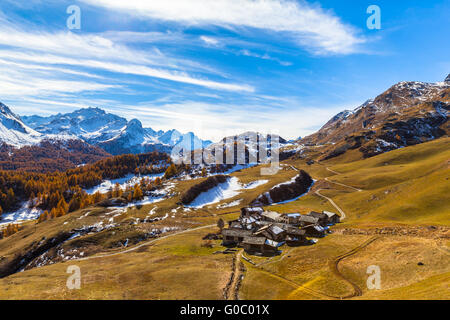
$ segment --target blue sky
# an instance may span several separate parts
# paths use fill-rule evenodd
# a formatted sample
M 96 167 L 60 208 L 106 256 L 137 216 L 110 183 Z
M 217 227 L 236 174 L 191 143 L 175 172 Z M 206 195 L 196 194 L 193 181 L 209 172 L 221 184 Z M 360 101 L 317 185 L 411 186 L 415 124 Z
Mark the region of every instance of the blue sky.
M 21 115 L 67 112 L 85 106 L 100 107 L 130 119 L 137 118 L 145 125 L 157 130 L 177 129 L 183 132 L 193 131 L 202 138 L 216 140 L 228 135 L 251 130 L 280 134 L 288 139 L 313 133 L 338 111 L 354 108 L 400 81 L 441 82 L 450 71 L 450 1 L 421 1 L 417 0 L 379 1 L 326 0 L 318 2 L 291 0 L 162 0 L 143 1 L 135 0 L 35 0 L 23 1 L 1 0 L 0 5 L 0 100 Z M 81 10 L 81 29 L 70 31 L 66 25 L 68 5 L 78 5 Z M 381 30 L 369 30 L 366 25 L 368 7 L 375 4 L 381 8 Z

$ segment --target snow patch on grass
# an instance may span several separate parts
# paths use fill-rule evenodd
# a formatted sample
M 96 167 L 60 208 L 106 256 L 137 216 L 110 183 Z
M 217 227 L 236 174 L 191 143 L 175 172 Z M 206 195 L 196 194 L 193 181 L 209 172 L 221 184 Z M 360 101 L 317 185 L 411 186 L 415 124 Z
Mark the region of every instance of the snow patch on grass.
M 159 177 L 163 177 L 164 173 L 157 174 L 153 174 L 147 175 L 137 176 L 133 174 L 129 174 L 122 178 L 107 180 L 103 181 L 100 185 L 84 190 L 89 194 L 93 194 L 97 192 L 104 193 L 108 192 L 112 188 L 114 187 L 116 183 L 119 183 L 121 190 L 125 190 L 127 186 L 133 186 L 138 183 L 139 183 L 141 178 L 148 178 L 152 181 Z
M 44 211 L 38 208 L 30 207 L 30 202 L 27 201 L 22 204 L 21 208 L 16 211 L 8 213 L 5 213 L 1 216 L 0 225 L 4 225 L 6 224 L 24 221 L 32 220 L 36 220 L 43 212 Z
M 185 207 L 196 208 L 201 208 L 207 205 L 213 204 L 229 198 L 231 198 L 239 194 L 239 190 L 241 190 L 242 186 L 239 182 L 239 178 L 233 177 L 226 182 L 218 184 L 217 186 L 207 191 L 202 193 L 193 201 Z

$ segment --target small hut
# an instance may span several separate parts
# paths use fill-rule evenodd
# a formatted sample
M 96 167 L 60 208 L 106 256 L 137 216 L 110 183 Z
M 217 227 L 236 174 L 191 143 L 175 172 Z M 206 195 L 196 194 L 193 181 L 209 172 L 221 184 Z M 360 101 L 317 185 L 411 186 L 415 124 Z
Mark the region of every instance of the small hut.
M 305 227 L 311 225 L 315 225 L 319 223 L 319 219 L 309 215 L 300 215 L 300 217 L 298 217 L 298 223 L 300 227 Z
M 242 244 L 246 252 L 250 254 L 270 255 L 274 255 L 279 253 L 278 248 L 284 243 L 275 242 L 277 241 L 270 240 L 264 237 L 246 237 Z
M 335 213 L 327 211 L 324 211 L 322 212 L 328 216 L 328 223 L 331 224 L 335 224 L 340 223 L 340 216 Z
M 305 231 L 305 235 L 309 237 L 321 238 L 326 236 L 326 230 L 322 227 L 318 225 L 309 225 L 301 229 Z
M 306 231 L 304 230 L 299 229 L 295 227 L 288 227 L 290 226 L 286 227 L 286 244 L 290 246 L 295 246 L 307 243 L 308 242 L 306 238 Z
M 299 225 L 299 219 L 301 216 L 301 214 L 299 213 L 287 213 L 289 214 L 284 214 L 282 217 L 283 223 L 287 224 L 298 225 Z
M 262 220 L 272 222 L 282 222 L 282 215 L 277 212 L 270 211 L 266 211 L 261 214 Z
M 227 246 L 235 246 L 241 243 L 244 239 L 244 238 L 252 235 L 252 231 L 241 229 L 223 229 L 222 231 L 223 241 L 222 245 Z
M 321 213 L 313 211 L 311 211 L 308 215 L 310 216 L 318 219 L 318 224 L 321 226 L 327 226 L 328 224 L 328 215 L 324 214 L 326 213 Z

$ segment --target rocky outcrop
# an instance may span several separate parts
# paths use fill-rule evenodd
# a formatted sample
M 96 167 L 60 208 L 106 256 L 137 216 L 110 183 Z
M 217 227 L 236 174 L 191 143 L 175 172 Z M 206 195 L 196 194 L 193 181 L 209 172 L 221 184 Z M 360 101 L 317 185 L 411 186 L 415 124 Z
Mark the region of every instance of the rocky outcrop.
M 317 132 L 301 140 L 305 146 L 322 146 L 319 160 L 325 160 L 337 157 L 351 150 L 359 150 L 363 157 L 369 157 L 392 150 L 432 140 L 449 134 L 448 115 L 450 108 L 450 74 L 444 82 L 429 83 L 419 82 L 400 82 L 372 100 L 369 100 L 354 110 L 346 110 L 335 116 L 329 121 Z

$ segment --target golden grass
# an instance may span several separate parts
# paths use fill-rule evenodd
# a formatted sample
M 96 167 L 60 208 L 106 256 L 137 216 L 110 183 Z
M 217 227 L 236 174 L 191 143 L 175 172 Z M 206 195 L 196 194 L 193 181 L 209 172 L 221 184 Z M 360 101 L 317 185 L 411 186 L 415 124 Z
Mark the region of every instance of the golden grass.
M 230 276 L 232 256 L 212 253 L 223 249 L 216 240 L 213 249 L 203 246 L 202 236 L 218 229 L 212 228 L 194 231 L 165 238 L 128 253 L 90 260 L 59 263 L 18 273 L 0 280 L 0 299 L 223 299 L 223 290 Z M 308 172 L 317 182 L 317 186 L 308 194 L 295 201 L 269 208 L 281 212 L 336 211 L 330 203 L 313 192 L 319 188 L 322 194 L 333 199 L 347 214 L 347 220 L 336 229 L 345 227 L 362 228 L 377 226 L 431 224 L 449 225 L 450 202 L 449 137 L 391 152 L 368 159 L 344 163 L 339 159 L 307 165 L 304 159 L 284 161 Z M 343 274 L 361 287 L 364 299 L 449 299 L 449 257 L 435 240 L 422 238 L 384 236 L 353 256 L 344 259 L 339 265 Z M 245 262 L 246 270 L 239 297 L 247 299 L 327 299 L 348 294 L 352 289 L 347 283 L 333 274 L 328 263 L 335 257 L 349 251 L 368 239 L 370 236 L 332 234 L 321 240 L 315 245 L 293 248 L 283 247 L 283 255 L 272 258 L 251 257 L 259 266 Z M 115 229 L 76 239 L 90 242 L 94 254 L 118 252 L 125 248 L 112 248 L 114 244 L 158 226 L 175 226 L 182 230 L 216 223 L 219 217 L 229 221 L 239 215 L 236 211 L 276 184 L 287 181 L 297 174 L 287 166 L 274 176 L 261 176 L 259 166 L 232 173 L 243 183 L 259 180 L 270 180 L 265 184 L 242 193 L 233 198 L 201 209 L 186 211 L 178 203 L 182 193 L 203 179 L 176 181 L 175 196 L 156 203 L 130 209 L 114 221 L 123 223 Z M 104 220 L 106 208 L 88 208 L 41 224 L 26 223 L 20 232 L 0 241 L 0 257 L 8 259 L 34 242 L 54 236 L 61 231 L 67 231 Z M 380 265 L 382 272 L 382 290 L 366 290 L 366 267 L 372 264 Z M 82 267 L 82 290 L 68 290 L 65 285 L 68 275 L 65 270 L 72 263 Z M 151 224 L 129 225 L 137 218 L 145 218 L 153 208 L 157 208 L 154 217 L 169 214 L 169 219 Z M 242 198 L 239 206 L 217 210 L 217 205 L 231 202 Z M 324 178 L 365 190 L 360 192 L 324 180 Z M 419 267 L 418 260 L 425 264 Z M 339 173 L 330 172 L 327 167 Z M 88 216 L 78 219 L 89 212 Z

